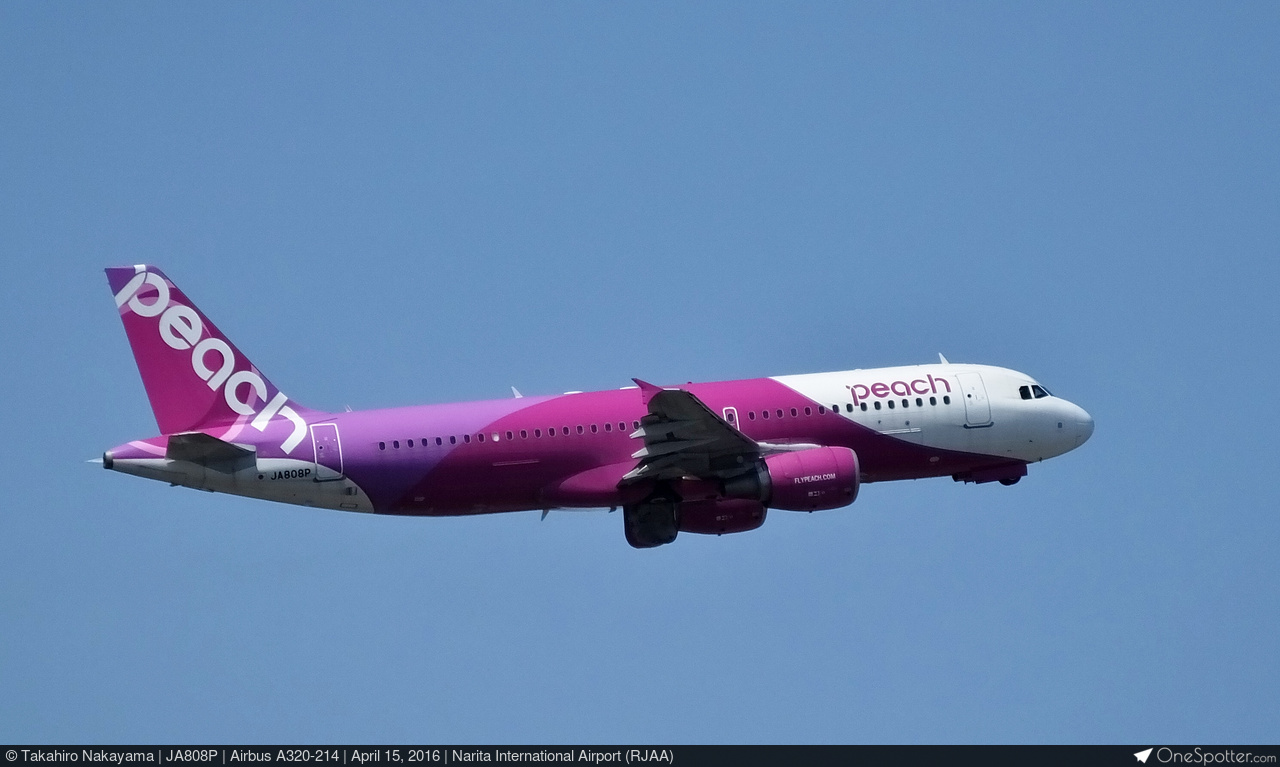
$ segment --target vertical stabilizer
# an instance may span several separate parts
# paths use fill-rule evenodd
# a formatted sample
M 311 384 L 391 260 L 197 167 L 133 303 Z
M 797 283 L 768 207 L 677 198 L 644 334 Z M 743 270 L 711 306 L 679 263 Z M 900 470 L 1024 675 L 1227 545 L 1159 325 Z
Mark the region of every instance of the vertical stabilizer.
M 160 270 L 146 264 L 105 270 L 160 431 L 165 435 L 193 431 L 218 431 L 224 439 L 232 439 L 247 426 L 263 433 L 272 425 L 280 429 L 283 451 L 289 455 L 306 435 L 306 425 L 299 412 L 308 412 L 277 389 Z

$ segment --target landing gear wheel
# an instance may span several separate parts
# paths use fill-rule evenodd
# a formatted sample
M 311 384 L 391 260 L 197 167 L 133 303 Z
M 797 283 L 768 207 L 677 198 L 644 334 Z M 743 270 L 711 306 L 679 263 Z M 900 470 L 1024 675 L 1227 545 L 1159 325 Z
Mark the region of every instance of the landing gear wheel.
M 1012 478 L 1005 478 L 999 480 L 1000 484 L 1006 486 L 1010 486 L 1014 485 L 1018 483 L 1021 477 L 1014 477 Z
M 625 533 L 628 543 L 635 548 L 651 548 L 673 542 L 679 531 L 679 500 L 672 494 L 656 493 L 639 504 L 624 506 L 623 512 Z

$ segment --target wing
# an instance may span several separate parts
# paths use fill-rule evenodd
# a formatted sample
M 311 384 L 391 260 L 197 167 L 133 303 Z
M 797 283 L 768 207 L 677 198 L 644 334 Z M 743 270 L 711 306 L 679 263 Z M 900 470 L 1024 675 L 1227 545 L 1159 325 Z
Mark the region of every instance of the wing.
M 630 436 L 644 440 L 644 447 L 631 456 L 640 460 L 638 466 L 623 477 L 622 485 L 643 481 L 676 479 L 689 476 L 707 479 L 728 477 L 741 472 L 769 450 L 742 433 L 719 417 L 693 394 L 679 389 L 663 389 L 633 378 L 647 398 L 648 414 L 641 419 L 641 427 Z

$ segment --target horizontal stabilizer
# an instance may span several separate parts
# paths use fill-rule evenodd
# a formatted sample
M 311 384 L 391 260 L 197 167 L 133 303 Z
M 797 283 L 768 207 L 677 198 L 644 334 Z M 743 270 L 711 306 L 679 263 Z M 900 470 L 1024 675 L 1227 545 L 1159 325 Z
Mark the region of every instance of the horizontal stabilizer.
M 168 443 L 165 455 L 166 459 L 183 461 L 205 466 L 220 472 L 231 473 L 240 468 L 254 465 L 256 461 L 256 450 L 233 444 L 201 432 L 191 432 L 171 435 L 168 439 Z

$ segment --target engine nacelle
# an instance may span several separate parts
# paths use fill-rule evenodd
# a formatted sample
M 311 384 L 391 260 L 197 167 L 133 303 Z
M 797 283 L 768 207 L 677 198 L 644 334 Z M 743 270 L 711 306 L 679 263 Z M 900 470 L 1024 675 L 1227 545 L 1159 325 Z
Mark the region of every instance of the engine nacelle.
M 851 504 L 856 498 L 859 486 L 859 468 L 856 454 L 848 448 L 836 447 L 822 447 L 767 456 L 754 472 L 725 482 L 725 494 L 732 498 L 757 499 L 768 507 L 786 510 L 809 511 L 838 508 Z
M 765 522 L 766 510 L 763 504 L 756 500 L 736 499 L 719 499 L 721 500 L 687 501 L 680 505 L 679 528 L 681 532 L 685 532 L 716 535 L 748 531 L 759 527 Z

